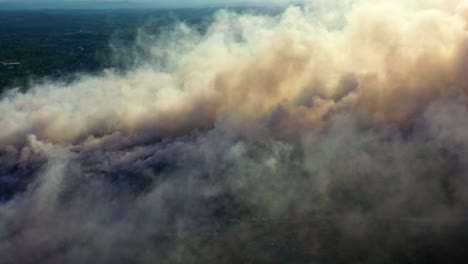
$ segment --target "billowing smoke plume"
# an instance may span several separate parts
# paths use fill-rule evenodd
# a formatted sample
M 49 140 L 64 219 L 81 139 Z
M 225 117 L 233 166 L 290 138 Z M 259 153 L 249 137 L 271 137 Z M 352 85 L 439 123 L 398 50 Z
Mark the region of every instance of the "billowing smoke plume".
M 468 75 L 468 3 L 461 1 L 316 1 L 305 7 L 292 7 L 275 16 L 219 11 L 204 34 L 183 24 L 155 37 L 141 32 L 136 44 L 148 56 L 135 58 L 138 66 L 121 74 L 110 70 L 99 76 L 84 76 L 69 85 L 58 81 L 38 84 L 26 93 L 11 91 L 0 98 L 0 263 L 371 263 L 462 263 L 468 243 Z

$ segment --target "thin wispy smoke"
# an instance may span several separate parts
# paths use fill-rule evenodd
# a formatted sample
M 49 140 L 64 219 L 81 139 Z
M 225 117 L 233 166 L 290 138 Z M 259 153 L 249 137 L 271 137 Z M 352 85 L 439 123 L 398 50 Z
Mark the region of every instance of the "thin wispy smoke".
M 203 34 L 183 23 L 156 37 L 142 31 L 135 44 L 145 55 L 132 57 L 136 66 L 122 74 L 111 69 L 98 76 L 83 76 L 73 83 L 49 82 L 34 86 L 28 92 L 10 91 L 0 99 L 0 185 L 0 254 L 0 263 L 402 263 L 453 263 L 465 257 L 464 249 L 468 242 L 468 159 L 468 86 L 465 77 L 468 73 L 468 3 L 464 1 L 428 1 L 315 1 L 308 6 L 290 7 L 277 16 L 220 11 L 215 14 L 214 21 Z

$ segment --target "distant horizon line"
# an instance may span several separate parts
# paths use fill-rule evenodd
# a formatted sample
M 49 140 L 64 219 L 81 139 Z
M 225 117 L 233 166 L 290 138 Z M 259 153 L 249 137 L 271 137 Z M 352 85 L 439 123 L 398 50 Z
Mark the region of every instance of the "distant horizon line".
M 126 10 L 135 9 L 133 10 L 142 9 L 187 9 L 210 8 L 232 8 L 255 7 L 285 7 L 289 5 L 300 5 L 305 3 L 301 1 L 278 3 L 263 3 L 256 1 L 246 1 L 234 3 L 202 3 L 182 4 L 176 4 L 172 3 L 164 4 L 157 4 L 139 3 L 124 1 L 100 3 L 96 4 L 92 1 L 79 1 L 56 3 L 48 2 L 42 3 L 20 2 L 0 2 L 0 11 L 10 11 L 55 10 L 106 10 L 115 9 Z

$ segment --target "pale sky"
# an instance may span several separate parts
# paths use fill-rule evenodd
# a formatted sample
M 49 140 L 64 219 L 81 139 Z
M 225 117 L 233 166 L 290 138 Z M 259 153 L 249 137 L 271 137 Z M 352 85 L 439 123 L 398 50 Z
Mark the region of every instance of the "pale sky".
M 117 5 L 154 6 L 154 7 L 161 6 L 177 6 L 181 7 L 188 6 L 213 5 L 226 5 L 246 3 L 265 4 L 274 4 L 292 2 L 291 0 L 0 0 L 0 7 L 17 6 L 24 6 L 32 8 L 36 7 L 51 7 L 58 6 L 62 7 L 71 6 L 69 7 L 88 5 L 91 7 L 95 6 L 112 5 L 119 6 Z

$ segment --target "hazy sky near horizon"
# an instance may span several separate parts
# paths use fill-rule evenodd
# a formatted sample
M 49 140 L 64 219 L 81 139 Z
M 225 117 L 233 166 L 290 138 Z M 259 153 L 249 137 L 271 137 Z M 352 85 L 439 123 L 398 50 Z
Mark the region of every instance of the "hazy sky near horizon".
M 283 4 L 293 2 L 298 2 L 300 1 L 284 0 L 170 0 L 172 1 L 164 0 L 86 0 L 0 0 L 0 9 L 5 8 L 15 8 L 13 9 L 22 8 L 32 9 L 39 8 L 64 8 L 101 7 L 142 7 L 146 6 L 153 7 L 191 7 L 211 5 L 227 5 L 244 4 L 248 3 L 265 5 L 274 4 Z
M 221 4 L 254 2 L 259 3 L 277 3 L 294 2 L 290 0 L 174 0 L 170 1 L 166 0 L 97 0 L 93 1 L 89 0 L 0 0 L 3 3 L 7 2 L 12 3 L 33 3 L 37 4 L 42 3 L 51 3 L 82 2 L 107 3 L 122 3 L 122 2 L 126 3 L 147 4 L 166 4 L 170 3 L 179 4 L 192 4 L 197 3 L 201 4 L 210 3 L 219 3 Z

